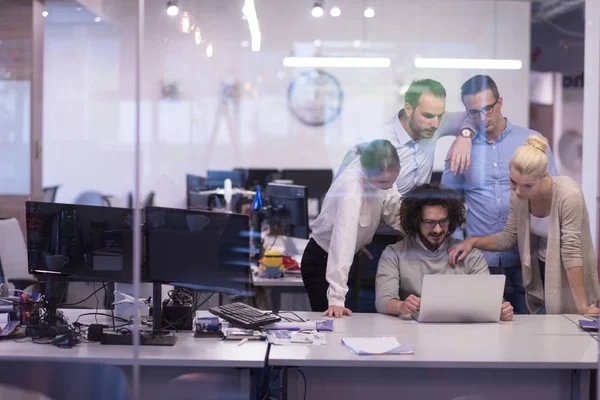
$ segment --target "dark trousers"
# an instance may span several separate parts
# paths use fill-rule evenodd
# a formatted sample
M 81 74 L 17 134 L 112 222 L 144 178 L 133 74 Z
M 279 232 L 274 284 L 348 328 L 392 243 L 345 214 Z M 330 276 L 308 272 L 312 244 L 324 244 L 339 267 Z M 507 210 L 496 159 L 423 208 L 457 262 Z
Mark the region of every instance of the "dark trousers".
M 367 250 L 371 253 L 373 259 L 369 259 L 362 255 L 355 257 L 350 273 L 349 288 L 346 304 L 353 312 L 370 313 L 376 313 L 375 302 L 375 283 L 377 270 L 380 257 L 384 250 L 390 245 L 397 243 L 401 238 L 400 236 L 388 234 L 375 234 L 371 243 L 365 246 Z
M 513 266 L 509 267 L 501 266 L 490 266 L 489 269 L 491 274 L 504 274 L 506 277 L 504 293 L 504 297 L 506 301 L 510 302 L 514 309 L 514 314 L 527 314 L 529 313 L 526 302 L 525 295 L 525 291 L 523 285 L 521 266 Z
M 367 282 L 374 282 L 380 256 L 385 248 L 389 245 L 398 242 L 398 237 L 390 235 L 375 235 L 372 243 L 366 246 L 373 256 L 373 260 L 369 260 L 365 257 L 355 256 L 348 278 L 349 291 L 346 300 L 346 307 L 355 312 L 376 312 L 375 303 L 374 284 L 368 286 L 374 287 L 361 287 Z M 328 307 L 327 292 L 329 285 L 326 279 L 326 271 L 328 254 L 311 238 L 304 252 L 301 263 L 302 278 L 308 295 L 312 311 L 325 311 Z M 368 296 L 369 288 L 372 295 Z M 359 293 L 355 293 L 356 290 L 364 293 Z M 364 297 L 364 302 L 360 300 Z
M 312 311 L 319 312 L 323 312 L 328 309 L 328 305 L 327 292 L 329 285 L 326 279 L 326 272 L 328 253 L 324 250 L 311 238 L 306 247 L 301 262 L 301 269 L 302 277 L 309 299 Z
M 546 266 L 545 262 L 538 259 L 539 269 L 543 287 L 545 291 L 545 270 L 546 270 L 545 266 Z M 538 313 L 539 314 L 546 314 L 545 303 L 544 305 L 540 310 Z

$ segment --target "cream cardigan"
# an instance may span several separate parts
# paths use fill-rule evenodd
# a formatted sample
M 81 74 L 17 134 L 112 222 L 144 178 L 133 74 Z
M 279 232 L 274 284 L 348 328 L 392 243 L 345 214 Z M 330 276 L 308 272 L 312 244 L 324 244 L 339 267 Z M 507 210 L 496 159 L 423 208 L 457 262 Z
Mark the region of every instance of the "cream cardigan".
M 550 224 L 547 241 L 546 269 L 545 274 L 545 291 L 542 285 L 537 256 L 539 238 L 530 233 L 530 213 L 528 200 L 519 200 L 513 191 L 511 195 L 509 216 L 503 231 L 492 236 L 495 240 L 495 251 L 507 250 L 518 244 L 522 269 L 523 280 L 528 308 L 531 313 L 537 313 L 545 303 L 547 314 L 577 313 L 577 307 L 572 295 L 565 270 L 582 265 L 584 274 L 584 285 L 588 304 L 594 304 L 600 297 L 600 286 L 598 278 L 598 266 L 591 235 L 588 213 L 581 190 L 575 181 L 565 176 L 557 176 L 553 178 Z

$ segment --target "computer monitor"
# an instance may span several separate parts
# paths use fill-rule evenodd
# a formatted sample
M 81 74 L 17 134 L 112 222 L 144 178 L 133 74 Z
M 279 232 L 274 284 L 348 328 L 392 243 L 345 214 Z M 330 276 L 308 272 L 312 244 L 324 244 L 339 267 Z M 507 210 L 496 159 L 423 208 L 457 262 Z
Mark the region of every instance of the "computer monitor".
M 28 267 L 30 273 L 60 276 L 68 276 L 69 280 L 131 283 L 133 276 L 133 217 L 131 209 L 123 208 L 36 202 L 27 201 L 26 212 Z M 145 278 L 144 269 L 141 278 Z
M 334 175 L 332 169 L 282 169 L 281 179 L 288 180 L 292 180 L 295 185 L 306 186 L 307 190 L 308 198 L 317 199 L 324 197 L 332 183 Z
M 212 208 L 211 204 L 213 195 L 199 192 L 189 191 L 188 194 L 187 208 L 191 210 L 195 210 L 208 211 Z
M 309 238 L 307 189 L 305 186 L 295 185 L 278 184 L 268 183 L 265 193 L 268 205 L 270 209 L 268 219 L 271 226 L 276 232 L 284 235 L 307 239 Z
M 244 172 L 245 178 L 244 188 L 251 190 L 256 190 L 257 186 L 259 185 L 264 189 L 268 183 L 272 182 L 272 181 L 281 177 L 280 171 L 276 169 L 251 169 L 235 168 L 234 171 L 240 171 Z
M 207 189 L 206 184 L 206 178 L 199 176 L 190 174 L 186 174 L 186 190 L 187 192 L 192 191 L 199 191 Z
M 225 179 L 230 179 L 232 182 L 232 187 L 236 188 L 240 188 L 244 187 L 245 175 L 243 171 L 238 170 L 236 171 L 232 170 L 228 171 L 224 170 L 207 170 L 207 176 L 206 183 L 207 189 L 216 189 L 223 188 Z
M 223 213 L 155 207 L 147 207 L 145 211 L 145 224 L 147 239 L 147 251 L 148 279 L 154 282 L 174 285 L 199 290 L 207 290 L 246 296 L 255 294 L 250 290 L 250 234 L 249 217 L 241 214 Z

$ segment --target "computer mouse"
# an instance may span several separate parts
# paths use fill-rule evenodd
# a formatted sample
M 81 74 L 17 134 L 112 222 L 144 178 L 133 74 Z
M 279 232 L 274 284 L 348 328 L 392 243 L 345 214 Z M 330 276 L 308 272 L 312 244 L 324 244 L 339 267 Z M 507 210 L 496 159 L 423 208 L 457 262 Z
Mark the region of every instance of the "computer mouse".
M 63 348 L 71 348 L 80 342 L 79 339 L 79 335 L 76 333 L 67 333 L 56 336 L 52 341 L 51 344 L 58 347 Z

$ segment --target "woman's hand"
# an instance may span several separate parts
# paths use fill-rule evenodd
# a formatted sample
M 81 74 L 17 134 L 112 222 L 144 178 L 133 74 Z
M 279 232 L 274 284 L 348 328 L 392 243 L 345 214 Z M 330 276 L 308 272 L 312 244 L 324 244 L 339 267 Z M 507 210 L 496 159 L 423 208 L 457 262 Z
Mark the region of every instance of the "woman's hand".
M 360 251 L 367 259 L 372 260 L 373 258 L 372 254 L 369 251 L 366 247 L 362 247 L 360 250 Z
M 342 306 L 330 306 L 323 314 L 323 316 L 333 317 L 338 318 L 340 318 L 345 315 L 351 316 L 352 315 L 352 311 Z
M 579 310 L 580 314 L 596 318 L 598 318 L 598 317 L 600 313 L 600 309 L 596 307 L 590 306 L 591 307 L 586 307 Z
M 451 266 L 456 266 L 458 263 L 463 261 L 470 252 L 472 250 L 474 242 L 472 238 L 470 238 L 456 244 L 451 247 L 448 251 L 449 262 Z

